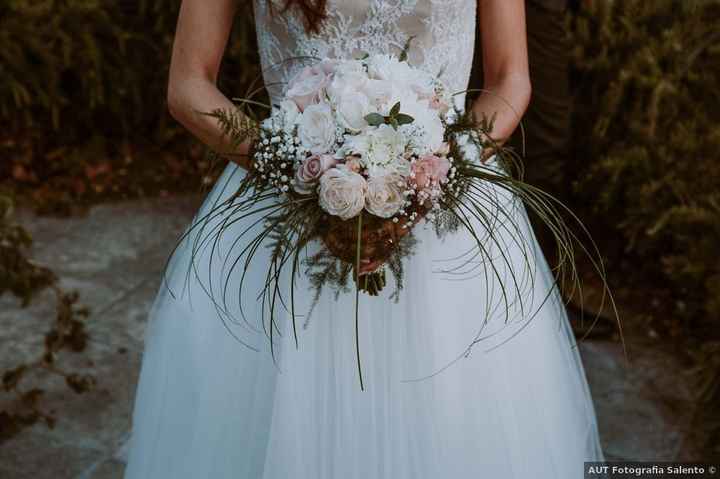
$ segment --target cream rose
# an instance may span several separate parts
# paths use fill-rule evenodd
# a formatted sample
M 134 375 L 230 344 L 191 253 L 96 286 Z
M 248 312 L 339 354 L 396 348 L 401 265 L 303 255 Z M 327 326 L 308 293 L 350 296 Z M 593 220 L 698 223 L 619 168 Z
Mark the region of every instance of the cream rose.
M 365 199 L 365 209 L 369 212 L 377 216 L 384 218 L 389 218 L 396 214 L 402 207 L 405 201 L 403 192 L 405 188 L 405 180 L 399 175 L 393 173 L 388 175 L 373 177 L 368 180 L 367 193 Z
M 295 178 L 295 190 L 302 194 L 309 194 L 313 192 L 320 178 L 324 172 L 336 165 L 337 161 L 332 155 L 314 155 L 305 159 L 297 170 Z
M 365 206 L 365 198 L 368 186 L 365 178 L 361 175 L 352 171 L 343 165 L 339 165 L 330 169 L 324 173 L 320 179 L 319 194 L 319 203 L 323 210 L 332 215 L 337 216 L 344 220 L 350 219 L 360 214 Z
M 324 103 L 307 106 L 299 121 L 298 134 L 303 146 L 313 154 L 321 154 L 329 152 L 334 145 L 336 140 L 336 127 L 331 108 Z

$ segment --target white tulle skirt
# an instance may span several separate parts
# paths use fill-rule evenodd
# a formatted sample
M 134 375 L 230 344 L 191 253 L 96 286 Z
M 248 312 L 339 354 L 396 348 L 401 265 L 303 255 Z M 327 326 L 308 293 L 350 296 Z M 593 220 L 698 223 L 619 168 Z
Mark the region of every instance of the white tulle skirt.
M 396 302 L 390 299 L 390 286 L 376 298 L 360 295 L 358 334 L 365 391 L 360 388 L 355 342 L 354 292 L 338 295 L 326 290 L 310 316 L 297 317 L 298 348 L 294 343 L 289 312 L 280 318 L 273 358 L 262 324 L 262 307 L 256 296 L 265 281 L 269 253 L 261 249 L 246 271 L 244 295 L 236 299 L 239 273 L 234 273 L 225 289 L 236 236 L 252 223 L 248 219 L 226 227 L 218 245 L 201 241 L 223 218 L 215 218 L 189 235 L 172 258 L 150 316 L 135 407 L 126 479 L 456 479 L 472 477 L 495 478 L 573 479 L 582 476 L 583 461 L 602 459 L 594 410 L 579 354 L 562 304 L 521 205 L 517 204 L 512 216 L 517 226 L 497 227 L 487 244 L 496 272 L 473 255 L 474 238 L 463 231 L 438 238 L 431 227 L 417 226 L 418 252 L 405 261 L 405 286 Z M 196 222 L 233 192 L 244 172 L 230 164 L 198 213 Z M 307 311 L 312 294 L 306 279 L 296 285 L 297 312 Z M 228 309 L 224 311 L 218 304 L 225 290 Z M 188 272 L 194 243 L 196 252 Z

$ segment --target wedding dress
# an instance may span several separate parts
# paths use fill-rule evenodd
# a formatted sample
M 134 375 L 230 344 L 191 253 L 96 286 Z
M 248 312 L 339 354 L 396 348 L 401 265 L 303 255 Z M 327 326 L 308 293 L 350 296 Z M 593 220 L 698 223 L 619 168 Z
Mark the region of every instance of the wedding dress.
M 355 346 L 354 293 L 324 292 L 311 315 L 299 317 L 298 348 L 285 320 L 276 339 L 274 363 L 261 322 L 262 304 L 256 300 L 268 265 L 263 250 L 247 268 L 242 309 L 221 310 L 215 300 L 224 286 L 222 267 L 236 234 L 250 225 L 248 220 L 228 227 L 217 247 L 192 248 L 202 242 L 202 228 L 191 231 L 173 255 L 150 315 L 135 406 L 126 479 L 458 479 L 466 477 L 572 479 L 582 476 L 583 461 L 602 460 L 596 419 L 583 368 L 561 299 L 520 204 L 512 211 L 519 230 L 497 227 L 498 243 L 491 248 L 500 279 L 507 282 L 511 269 L 520 281 L 502 295 L 499 278 L 487 273 L 487 265 L 472 260 L 473 239 L 462 231 L 439 238 L 430 227 L 417 226 L 418 251 L 405 261 L 405 287 L 394 302 L 391 284 L 378 297 L 360 296 L 359 333 L 364 390 L 359 385 Z M 255 0 L 255 13 L 261 59 L 270 93 L 298 68 L 285 60 L 295 57 L 353 57 L 363 53 L 399 52 L 412 35 L 409 62 L 441 77 L 453 92 L 465 90 L 471 69 L 476 21 L 476 0 L 329 0 L 327 18 L 319 34 L 307 34 L 301 17 L 291 10 L 283 14 L 280 0 L 272 7 L 264 0 Z M 195 218 L 198 223 L 215 206 L 229 197 L 245 173 L 232 164 L 227 167 Z M 300 311 L 309 309 L 311 293 L 307 279 L 301 277 L 296 288 Z M 206 232 L 223 219 L 218 218 L 207 222 Z M 230 291 L 236 291 L 237 278 L 230 278 Z

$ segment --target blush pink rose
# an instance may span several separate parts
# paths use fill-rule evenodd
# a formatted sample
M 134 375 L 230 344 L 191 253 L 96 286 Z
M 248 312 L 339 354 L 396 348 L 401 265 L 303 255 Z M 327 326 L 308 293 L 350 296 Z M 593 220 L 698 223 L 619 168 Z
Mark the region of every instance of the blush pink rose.
M 309 105 L 320 103 L 324 89 L 330 84 L 335 65 L 332 61 L 324 61 L 315 65 L 303 68 L 290 80 L 286 94 L 287 97 L 295 102 L 301 112 Z
M 429 154 L 422 156 L 413 162 L 411 169 L 411 182 L 420 190 L 430 187 L 435 184 L 445 181 L 451 165 L 448 159 L 445 157 Z
M 303 194 L 309 194 L 313 192 L 315 187 L 323 173 L 336 165 L 337 161 L 330 155 L 325 154 L 323 155 L 314 155 L 305 159 L 297 170 L 295 180 L 295 190 Z

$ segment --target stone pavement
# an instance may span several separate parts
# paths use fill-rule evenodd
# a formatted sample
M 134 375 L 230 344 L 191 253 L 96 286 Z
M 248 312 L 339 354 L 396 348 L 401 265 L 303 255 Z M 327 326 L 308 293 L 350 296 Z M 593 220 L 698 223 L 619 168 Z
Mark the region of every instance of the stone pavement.
M 82 303 L 90 307 L 93 313 L 87 322 L 90 339 L 87 350 L 79 355 L 63 353 L 62 365 L 96 375 L 98 385 L 92 392 L 82 395 L 71 393 L 58 378 L 37 378 L 46 390 L 43 405 L 58 412 L 58 422 L 53 431 L 39 424 L 22 432 L 19 436 L 0 446 L 0 479 L 99 479 L 123 477 L 119 447 L 127 433 L 142 350 L 142 339 L 147 313 L 159 285 L 165 260 L 182 230 L 199 204 L 198 197 L 179 197 L 106 204 L 92 208 L 86 216 L 67 219 L 37 217 L 22 211 L 18 217 L 35 238 L 33 258 L 50 266 L 59 274 L 63 288 L 80 292 Z M 696 459 L 686 439 L 693 410 L 689 395 L 689 380 L 678 361 L 660 345 L 644 346 L 630 340 L 631 365 L 626 369 L 620 346 L 615 342 L 585 341 L 581 348 L 599 419 L 603 443 L 608 458 L 642 460 Z M 22 310 L 16 300 L 6 295 L 0 299 L 0 371 L 25 359 L 36 358 L 51 320 L 54 306 L 53 295 L 49 292 L 40 296 L 27 308 Z M 0 392 L 0 410 L 11 400 Z

